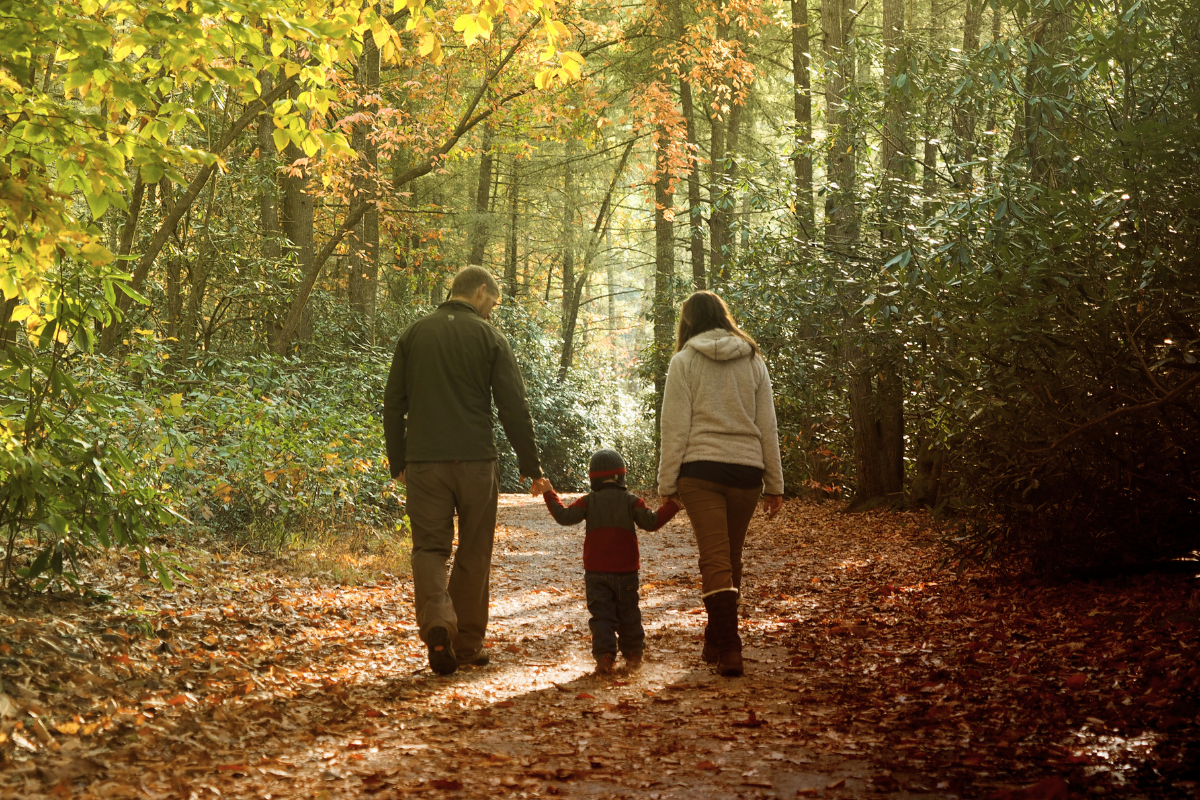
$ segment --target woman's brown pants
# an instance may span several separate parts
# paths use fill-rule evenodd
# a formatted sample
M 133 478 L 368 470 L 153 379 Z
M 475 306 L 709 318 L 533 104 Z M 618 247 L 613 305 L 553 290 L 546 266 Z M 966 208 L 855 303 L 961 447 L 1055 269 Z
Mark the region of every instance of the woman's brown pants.
M 678 479 L 678 493 L 694 530 L 699 550 L 699 563 L 703 583 L 702 596 L 706 597 L 717 592 L 740 589 L 742 578 L 742 553 L 748 527 L 761 493 L 761 488 L 740 489 L 709 481 L 686 477 Z

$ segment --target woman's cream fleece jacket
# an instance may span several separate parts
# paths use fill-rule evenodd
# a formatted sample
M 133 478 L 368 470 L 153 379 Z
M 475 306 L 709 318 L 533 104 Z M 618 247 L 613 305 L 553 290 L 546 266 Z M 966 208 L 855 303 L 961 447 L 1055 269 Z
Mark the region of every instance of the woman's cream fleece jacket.
M 711 461 L 763 468 L 766 494 L 782 495 L 784 488 L 776 420 L 771 383 L 766 366 L 748 342 L 723 329 L 715 329 L 697 335 L 688 340 L 683 349 L 672 357 L 668 371 L 661 416 L 661 453 L 658 477 L 659 493 L 664 496 L 676 493 L 680 464 L 695 461 Z

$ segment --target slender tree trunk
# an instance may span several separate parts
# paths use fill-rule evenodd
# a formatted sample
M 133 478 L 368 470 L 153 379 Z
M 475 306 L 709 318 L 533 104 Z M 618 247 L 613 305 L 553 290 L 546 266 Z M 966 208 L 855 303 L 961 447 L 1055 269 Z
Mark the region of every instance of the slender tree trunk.
M 911 182 L 911 157 L 912 145 L 908 130 L 907 49 L 904 36 L 904 0 L 883 0 L 883 17 L 884 78 L 887 89 L 885 97 L 885 118 L 881 149 L 883 176 L 881 238 L 887 244 L 894 245 L 900 242 L 909 203 L 908 188 Z
M 359 343 L 374 343 L 376 301 L 378 289 L 379 234 L 378 195 L 378 147 L 369 134 L 370 124 L 360 123 L 355 125 L 352 135 L 352 147 L 358 155 L 358 171 L 354 180 L 354 196 L 371 204 L 356 228 L 350 249 L 348 291 L 354 337 Z M 366 36 L 356 71 L 359 94 L 373 94 L 378 87 L 380 58 L 372 37 Z M 375 109 L 374 105 L 359 101 L 356 111 L 363 114 L 371 114 Z
M 680 83 L 681 106 L 685 122 L 689 150 L 692 155 L 691 169 L 687 177 L 688 193 L 688 211 L 690 238 L 689 247 L 693 279 L 693 285 L 696 290 L 705 290 L 707 283 L 706 279 L 704 249 L 703 213 L 700 197 L 700 173 L 697 152 L 697 140 L 693 99 L 690 82 L 685 78 L 681 78 Z
M 793 97 L 796 151 L 793 160 L 795 187 L 795 215 L 801 235 L 805 240 L 813 240 L 815 231 L 815 222 L 813 201 L 812 124 L 812 103 L 810 65 L 810 32 L 807 0 L 792 0 L 791 5 L 792 34 L 791 38 L 794 87 Z
M 876 414 L 874 391 L 869 361 L 862 347 L 848 348 L 843 357 L 850 367 L 849 392 L 849 405 L 852 426 L 854 430 L 854 448 L 856 472 L 856 489 L 854 497 L 854 507 L 861 507 L 868 502 L 886 494 L 883 478 L 884 453 L 879 423 Z
M 993 163 L 995 159 L 995 135 L 997 123 L 996 118 L 995 100 L 989 101 L 988 118 L 985 124 L 985 129 L 991 134 L 988 139 L 987 156 L 985 163 L 985 183 L 991 183 L 993 173 Z M 994 10 L 992 21 L 992 36 L 991 41 L 993 45 L 999 40 L 1001 32 L 1001 10 L 998 5 Z
M 826 78 L 826 106 L 828 110 L 827 183 L 825 218 L 825 248 L 834 252 L 846 252 L 857 236 L 854 190 L 856 177 L 855 138 L 850 112 L 846 100 L 847 93 L 855 78 L 855 57 L 849 46 L 850 0 L 826 0 L 822 6 L 823 48 L 826 62 L 833 65 Z
M 726 151 L 726 135 L 727 121 L 717 111 L 710 116 L 710 133 L 709 202 L 710 213 L 709 222 L 709 259 L 710 283 L 715 283 L 717 276 L 724 270 L 724 256 L 727 251 L 728 227 L 728 214 L 720 207 L 722 202 Z
M 280 257 L 280 236 L 278 188 L 278 156 L 272 135 L 274 125 L 271 115 L 264 114 L 259 117 L 256 131 L 259 153 L 259 163 L 263 168 L 260 201 L 260 231 L 262 238 L 261 252 L 264 258 L 274 261 Z M 268 92 L 274 83 L 271 73 L 263 72 L 259 76 L 263 91 Z
M 653 310 L 653 371 L 655 394 L 655 425 L 656 443 L 660 442 L 662 400 L 665 387 L 666 373 L 673 346 L 674 312 L 672 292 L 674 277 L 674 233 L 672 217 L 673 195 L 669 192 L 670 174 L 664 151 L 657 152 L 657 167 L 655 175 L 655 210 L 654 219 L 655 241 L 655 264 Z M 659 141 L 665 144 L 668 140 L 666 128 L 659 127 Z
M 197 243 L 197 254 L 189 270 L 190 288 L 186 308 L 180 328 L 173 359 L 177 368 L 185 366 L 190 357 L 199 321 L 202 317 L 204 300 L 211 270 L 212 250 L 210 226 L 215 199 L 219 173 L 215 173 L 211 179 L 207 204 Z
M 568 139 L 565 154 L 563 173 L 563 212 L 561 245 L 562 259 L 562 292 L 560 313 L 562 337 L 560 353 L 559 380 L 563 380 L 573 359 L 574 347 L 574 337 L 577 309 L 575 302 L 575 240 L 574 233 L 576 204 L 575 181 L 573 162 L 575 155 L 575 143 L 573 139 Z
M 975 157 L 976 147 L 975 138 L 976 118 L 974 110 L 974 91 L 961 91 L 952 116 L 952 126 L 954 134 L 955 159 L 954 182 L 959 191 L 969 191 L 973 181 L 973 169 L 970 163 Z M 985 0 L 966 0 L 962 52 L 961 56 L 967 65 L 978 50 L 979 44 L 982 16 Z M 966 79 L 974 80 L 973 76 L 967 74 Z
M 469 264 L 482 266 L 489 234 L 489 220 L 490 192 L 492 184 L 494 135 L 491 125 L 486 125 L 483 130 L 477 188 L 474 199 L 473 216 L 469 237 L 470 241 Z
M 905 432 L 903 395 L 904 389 L 897 363 L 886 363 L 878 376 L 877 400 L 879 408 L 879 426 L 882 454 L 882 481 L 885 492 L 898 499 L 903 490 L 904 482 L 904 436 Z
M 609 228 L 615 191 L 635 142 L 631 140 L 627 145 L 615 170 L 609 186 L 601 205 L 584 250 L 579 277 L 574 279 L 573 264 L 569 270 L 564 257 L 563 310 L 563 349 L 561 355 L 558 381 L 563 382 L 573 361 L 574 348 L 574 334 L 584 293 L 603 237 Z M 574 207 L 574 197 L 569 203 Z M 573 233 L 568 240 L 573 242 Z M 574 251 L 573 246 L 568 252 Z
M 312 271 L 315 253 L 314 229 L 315 206 L 313 197 L 308 191 L 310 176 L 307 166 L 295 166 L 295 162 L 304 158 L 303 151 L 294 144 L 290 142 L 284 152 L 287 173 L 283 180 L 284 194 L 282 220 L 282 230 L 288 243 L 290 255 L 304 276 Z M 290 348 L 290 344 L 277 352 L 285 356 Z M 307 309 L 307 293 L 301 308 L 302 312 Z M 298 320 L 297 328 L 301 327 Z
M 1039 18 L 1034 24 L 1025 84 L 1024 120 L 1022 128 L 1031 174 L 1035 181 L 1057 185 L 1056 151 L 1064 124 L 1062 120 L 1055 112 L 1055 105 L 1064 101 L 1062 88 L 1064 69 L 1060 52 L 1073 23 L 1073 5 L 1069 3 L 1061 10 L 1052 6 L 1043 9 Z
M 736 159 L 739 153 L 740 137 L 748 110 L 743 103 L 736 103 L 731 107 L 726 134 L 726 162 L 722 186 L 721 207 L 724 214 L 724 234 L 725 248 L 720 271 L 714 276 L 714 282 L 724 284 L 729 280 L 732 263 L 736 260 L 736 240 L 733 235 L 734 223 L 737 213 L 736 183 L 738 179 L 739 167 Z
M 515 298 L 518 294 L 519 286 L 517 273 L 519 242 L 518 238 L 519 222 L 518 208 L 519 204 L 520 172 L 518 162 L 515 155 L 512 160 L 512 170 L 508 196 L 509 215 L 505 257 L 505 278 L 506 288 L 509 296 Z

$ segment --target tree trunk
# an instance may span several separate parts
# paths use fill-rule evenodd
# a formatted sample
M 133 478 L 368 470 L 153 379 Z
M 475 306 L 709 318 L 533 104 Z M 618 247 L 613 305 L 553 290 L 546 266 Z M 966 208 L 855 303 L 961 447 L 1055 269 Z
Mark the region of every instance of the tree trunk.
M 519 204 L 520 172 L 518 162 L 515 155 L 512 160 L 512 170 L 508 196 L 509 215 L 505 257 L 505 279 L 506 289 L 510 297 L 517 298 L 519 286 L 517 274 L 519 242 L 518 238 L 519 222 L 518 208 Z
M 881 475 L 884 491 L 898 501 L 902 494 L 904 485 L 904 394 L 902 381 L 895 363 L 887 363 L 878 375 L 877 399 L 882 456 Z
M 636 140 L 629 140 L 615 171 L 599 210 L 583 253 L 581 269 L 578 279 L 574 279 L 573 260 L 568 265 L 564 255 L 563 312 L 563 345 L 558 376 L 559 383 L 564 380 L 573 360 L 574 346 L 574 334 L 583 295 L 603 237 L 608 232 L 616 188 Z M 573 252 L 574 233 L 566 238 L 572 244 L 566 251 L 566 256 Z M 575 198 L 568 193 L 570 200 L 568 204 L 572 207 L 572 219 Z
M 670 178 L 664 150 L 656 154 L 654 230 L 655 234 L 655 265 L 653 311 L 653 343 L 652 364 L 655 394 L 655 429 L 656 449 L 660 441 L 661 423 L 661 410 L 667 370 L 673 347 L 674 312 L 672 292 L 674 277 L 674 232 L 672 219 L 673 195 L 669 192 Z M 666 128 L 659 126 L 659 140 L 665 147 L 668 137 Z
M 562 382 L 573 360 L 575 327 L 577 317 L 574 232 L 576 203 L 575 180 L 573 165 L 575 154 L 574 139 L 567 139 L 563 172 L 563 212 L 561 242 L 562 262 L 561 333 L 562 337 L 558 378 Z
M 358 169 L 354 181 L 354 196 L 371 204 L 356 228 L 350 249 L 349 264 L 348 295 L 354 338 L 358 343 L 369 344 L 375 341 L 375 318 L 378 283 L 379 240 L 378 189 L 378 147 L 369 134 L 370 123 L 360 123 L 355 125 L 352 135 L 352 147 L 358 155 Z M 374 93 L 378 85 L 380 56 L 372 37 L 366 36 L 356 71 L 359 95 Z M 356 110 L 362 114 L 371 114 L 375 108 L 360 100 Z
M 908 94 L 907 77 L 907 49 L 904 36 L 904 0 L 883 0 L 883 34 L 885 94 L 885 117 L 881 148 L 883 179 L 880 230 L 882 241 L 893 246 L 901 241 L 909 201 L 907 188 L 911 182 L 911 157 L 912 145 L 909 137 L 907 119 Z
M 852 425 L 856 473 L 856 487 L 852 507 L 860 510 L 886 494 L 883 478 L 883 467 L 885 460 L 879 423 L 877 418 L 872 373 L 868 358 L 861 347 L 853 347 L 843 356 L 850 371 L 849 388 L 849 406 Z
M 855 151 L 855 137 L 846 100 L 847 93 L 855 78 L 855 58 L 850 46 L 850 0 L 826 0 L 822 6 L 823 48 L 826 62 L 833 65 L 826 78 L 826 103 L 828 118 L 827 177 L 828 185 L 825 213 L 825 242 L 827 250 L 845 253 L 857 237 L 857 230 L 854 191 L 856 176 Z
M 272 135 L 274 128 L 273 120 L 270 115 L 264 114 L 259 117 L 257 128 L 257 138 L 259 154 L 259 164 L 266 168 L 261 176 L 260 215 L 260 231 L 262 238 L 261 252 L 264 258 L 274 261 L 280 257 L 280 236 L 278 186 L 278 156 Z M 264 92 L 270 91 L 274 79 L 269 72 L 262 72 L 259 77 Z
M 190 356 L 198 322 L 202 316 L 204 299 L 211 270 L 212 252 L 210 226 L 216 193 L 219 172 L 212 176 L 209 188 L 209 195 L 203 222 L 198 236 L 197 255 L 189 271 L 190 289 L 186 309 L 180 327 L 179 334 L 174 350 L 173 358 L 177 369 L 185 366 Z
M 810 35 L 807 0 L 792 0 L 791 5 L 792 34 L 791 38 L 794 87 L 795 154 L 793 158 L 795 185 L 795 215 L 802 238 L 810 241 L 814 238 L 815 226 L 813 199 L 813 166 L 811 154 L 812 138 L 812 101 L 810 71 Z
M 720 206 L 723 194 L 724 172 L 724 164 L 726 156 L 726 135 L 727 120 L 715 111 L 710 117 L 710 131 L 709 200 L 710 215 L 709 220 L 709 257 L 710 283 L 715 283 L 717 276 L 724 270 L 724 255 L 727 250 L 728 228 L 728 215 Z
M 974 92 L 964 91 L 960 95 L 952 116 L 952 126 L 954 135 L 955 159 L 954 183 L 961 192 L 969 190 L 973 182 L 973 169 L 970 163 L 975 157 L 976 148 L 975 137 L 976 119 L 973 107 L 974 101 Z M 966 0 L 962 51 L 961 55 L 967 65 L 978 50 L 983 10 L 985 0 Z
M 1064 69 L 1060 52 L 1073 23 L 1072 5 L 1068 3 L 1062 11 L 1052 6 L 1042 10 L 1042 16 L 1032 25 L 1033 33 L 1025 81 L 1023 133 L 1031 174 L 1035 181 L 1055 184 L 1059 165 L 1055 156 L 1055 148 L 1060 139 L 1064 123 L 1055 113 L 1054 107 L 1065 93 L 1062 88 Z
M 690 236 L 689 247 L 694 289 L 698 291 L 706 288 L 707 283 L 705 270 L 703 216 L 700 198 L 700 182 L 699 161 L 696 157 L 697 145 L 694 104 L 690 82 L 685 78 L 680 78 L 681 107 L 685 122 L 689 150 L 692 160 L 687 180 L 688 186 L 688 212 Z
M 492 127 L 488 124 L 483 130 L 477 187 L 474 199 L 473 214 L 469 236 L 469 247 L 468 264 L 483 265 L 489 232 L 489 211 L 493 166 L 493 145 L 494 137 Z
M 312 271 L 315 253 L 314 232 L 314 198 L 307 190 L 310 177 L 307 166 L 295 167 L 295 161 L 304 158 L 304 152 L 290 141 L 283 154 L 288 169 L 283 181 L 284 196 L 282 214 L 282 229 L 291 256 L 303 275 L 307 275 Z M 279 355 L 286 355 L 290 348 L 290 343 L 277 351 Z M 307 308 L 307 292 L 301 311 Z M 294 88 L 293 94 L 299 94 Z M 298 319 L 297 328 L 301 327 Z

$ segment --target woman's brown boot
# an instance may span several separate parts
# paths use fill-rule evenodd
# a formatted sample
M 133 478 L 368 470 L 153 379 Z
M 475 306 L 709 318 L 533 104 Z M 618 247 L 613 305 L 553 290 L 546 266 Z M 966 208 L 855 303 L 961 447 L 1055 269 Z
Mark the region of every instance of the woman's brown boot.
M 707 664 L 716 664 L 719 659 L 719 650 L 714 637 L 714 623 L 713 600 L 716 595 L 711 595 L 702 599 L 707 613 L 707 621 L 704 631 L 704 643 L 702 653 L 702 659 Z
M 738 593 L 734 591 L 723 591 L 710 596 L 713 612 L 710 617 L 713 629 L 713 637 L 718 651 L 717 668 L 718 673 L 723 676 L 736 677 L 744 674 L 744 665 L 742 655 L 742 644 L 739 636 L 737 610 Z

